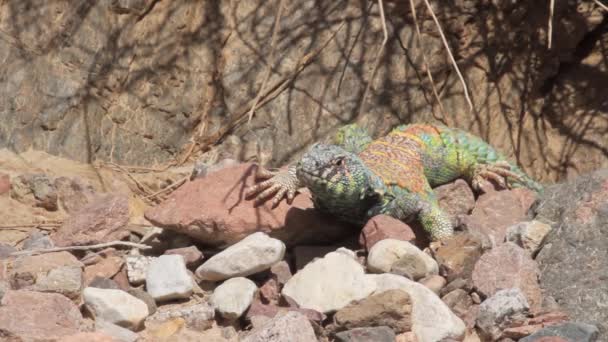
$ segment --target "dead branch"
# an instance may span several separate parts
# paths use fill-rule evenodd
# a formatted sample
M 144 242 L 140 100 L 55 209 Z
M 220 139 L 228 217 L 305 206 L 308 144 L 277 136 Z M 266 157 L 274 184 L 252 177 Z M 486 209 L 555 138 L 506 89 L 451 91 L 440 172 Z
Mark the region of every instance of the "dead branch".
M 270 57 L 268 62 L 263 80 L 259 91 L 255 98 L 248 115 L 248 125 L 252 118 L 258 103 L 265 89 L 267 83 L 270 78 L 271 70 L 275 60 L 276 48 L 276 42 L 280 25 L 281 12 L 284 6 L 284 0 L 279 0 L 277 11 L 275 18 L 274 26 L 272 34 L 270 49 Z
M 151 199 L 159 195 L 172 189 L 174 190 L 185 183 L 190 177 L 191 176 L 187 176 L 164 188 L 156 192 L 145 197 L 147 199 Z
M 597 5 L 606 11 L 608 11 L 608 6 L 605 5 L 598 0 L 593 0 Z
M 547 36 L 548 44 L 548 49 L 550 50 L 552 46 L 553 24 L 552 26 L 554 14 L 554 8 L 555 0 L 550 0 L 550 9 L 548 23 L 548 38 Z
M 15 230 L 28 231 L 32 228 L 36 228 L 44 230 L 53 230 L 59 227 L 63 224 L 61 223 L 29 223 L 25 224 L 18 224 L 4 225 L 0 225 L 0 229 Z
M 388 36 L 384 11 L 383 4 L 383 0 L 378 0 L 378 3 L 381 19 L 382 28 L 384 37 L 382 42 L 376 54 L 372 71 L 361 101 L 358 116 L 362 114 L 365 108 L 365 102 L 368 95 L 370 89 L 373 84 L 378 65 L 379 65 L 380 57 L 385 47 L 388 40 Z
M 475 110 L 474 109 L 472 102 L 470 98 L 468 88 L 464 79 L 461 73 L 454 57 L 449 46 L 440 24 L 428 0 L 424 0 L 425 3 L 436 25 L 441 37 L 442 41 L 454 68 L 458 75 L 464 90 L 464 94 L 468 104 L 471 111 Z
M 124 241 L 112 241 L 110 242 L 92 245 L 82 246 L 76 246 L 60 247 L 44 249 L 36 250 L 30 250 L 15 252 L 10 254 L 11 256 L 32 255 L 42 254 L 55 252 L 83 250 L 100 249 L 117 246 L 131 247 L 144 250 L 152 248 L 153 247 L 137 243 Z

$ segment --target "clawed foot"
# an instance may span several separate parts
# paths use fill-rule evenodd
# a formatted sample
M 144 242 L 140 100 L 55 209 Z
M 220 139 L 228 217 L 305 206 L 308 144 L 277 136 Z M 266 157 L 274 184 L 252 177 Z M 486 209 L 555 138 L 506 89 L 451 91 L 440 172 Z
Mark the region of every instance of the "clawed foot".
M 296 194 L 298 186 L 298 180 L 296 176 L 294 167 L 287 170 L 271 171 L 259 166 L 256 175 L 256 180 L 265 180 L 246 189 L 245 194 L 245 198 L 254 198 L 254 205 L 257 206 L 265 203 L 268 199 L 272 198 L 271 207 L 276 208 L 285 197 L 288 204 L 291 204 Z
M 505 179 L 508 177 L 518 180 L 522 180 L 520 176 L 512 171 L 509 163 L 505 161 L 499 161 L 492 164 L 481 164 L 476 167 L 472 181 L 472 185 L 475 190 L 480 191 L 482 188 L 482 183 L 487 180 L 496 182 L 500 187 L 507 189 L 509 187 L 508 183 Z

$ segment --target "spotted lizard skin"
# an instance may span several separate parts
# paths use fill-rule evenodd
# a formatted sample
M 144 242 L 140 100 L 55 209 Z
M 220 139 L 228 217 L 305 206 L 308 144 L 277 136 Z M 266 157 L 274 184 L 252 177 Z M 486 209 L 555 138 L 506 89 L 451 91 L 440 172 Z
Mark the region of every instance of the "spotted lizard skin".
M 269 179 L 252 186 L 247 192 L 247 196 L 257 196 L 258 203 L 273 197 L 273 205 L 277 205 L 285 196 L 291 202 L 298 188 L 305 187 L 309 189 L 316 208 L 346 221 L 361 224 L 375 215 L 386 214 L 402 220 L 416 217 L 433 240 L 440 240 L 453 235 L 453 227 L 448 217 L 439 206 L 432 188 L 463 177 L 478 189 L 481 180 L 489 179 L 508 187 L 526 187 L 538 192 L 542 190 L 541 185 L 533 180 L 516 166 L 510 163 L 493 148 L 480 138 L 461 130 L 438 125 L 422 124 L 398 126 L 384 137 L 374 140 L 362 129 L 354 124 L 342 128 L 335 137 L 334 144 L 315 144 L 297 163 L 290 166 L 288 170 L 276 173 L 265 172 L 262 176 Z

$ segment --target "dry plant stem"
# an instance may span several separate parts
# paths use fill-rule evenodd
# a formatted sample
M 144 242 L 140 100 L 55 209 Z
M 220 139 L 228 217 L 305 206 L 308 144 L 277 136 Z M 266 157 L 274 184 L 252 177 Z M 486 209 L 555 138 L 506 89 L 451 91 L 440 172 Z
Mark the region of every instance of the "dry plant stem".
M 447 42 L 447 40 L 444 34 L 440 24 L 428 0 L 424 0 L 425 3 L 436 25 L 441 37 L 443 43 L 454 68 L 458 75 L 464 89 L 464 94 L 468 104 L 471 112 L 474 110 L 472 102 L 470 98 L 468 88 L 464 79 L 460 71 Z
M 376 54 L 374 61 L 374 65 L 367 85 L 362 98 L 358 115 L 359 117 L 365 109 L 365 103 L 370 89 L 373 84 L 378 65 L 379 65 L 380 57 L 384 49 L 388 39 L 388 35 L 387 31 L 386 22 L 383 6 L 383 0 L 378 0 L 378 4 L 381 18 L 381 22 L 383 31 L 383 36 L 384 34 L 383 40 Z
M 436 88 L 435 83 L 430 70 L 430 66 L 422 43 L 422 38 L 420 28 L 417 20 L 416 11 L 415 7 L 414 0 L 409 1 L 416 32 L 417 42 L 423 58 L 423 63 L 428 77 L 431 84 L 432 89 L 440 110 L 443 118 L 435 118 L 449 126 L 449 124 L 447 121 L 448 116 L 447 116 Z
M 159 195 L 172 189 L 175 189 L 184 184 L 189 178 L 189 176 L 187 176 L 170 185 L 156 192 L 145 197 L 146 199 L 150 199 L 155 197 Z
M 593 0 L 596 4 L 606 11 L 608 11 L 608 6 L 604 5 L 604 4 L 597 0 Z
M 555 0 L 550 0 L 550 9 L 548 23 L 548 38 L 547 36 L 548 42 L 548 49 L 550 50 L 552 46 L 553 25 L 554 9 Z
M 130 247 L 145 250 L 153 247 L 137 243 L 124 241 L 112 241 L 110 242 L 92 245 L 82 246 L 77 246 L 59 247 L 46 249 L 34 250 L 30 250 L 11 253 L 11 256 L 29 255 L 50 253 L 54 252 L 69 251 L 82 250 L 101 249 L 109 247 L 119 246 Z
M 275 18 L 274 26 L 271 41 L 270 52 L 270 56 L 262 83 L 259 91 L 255 98 L 248 115 L 248 125 L 252 118 L 258 103 L 265 89 L 267 83 L 270 77 L 273 63 L 274 65 L 276 50 L 276 42 L 280 25 L 281 12 L 284 6 L 284 0 L 279 0 L 277 11 Z

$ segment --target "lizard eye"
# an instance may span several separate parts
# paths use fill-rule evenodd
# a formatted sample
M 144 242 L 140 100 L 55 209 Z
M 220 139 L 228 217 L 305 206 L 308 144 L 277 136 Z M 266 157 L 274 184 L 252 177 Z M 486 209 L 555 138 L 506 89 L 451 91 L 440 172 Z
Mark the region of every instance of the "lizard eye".
M 341 158 L 338 158 L 334 160 L 334 164 L 337 166 L 343 166 L 344 164 L 344 158 L 340 157 Z

